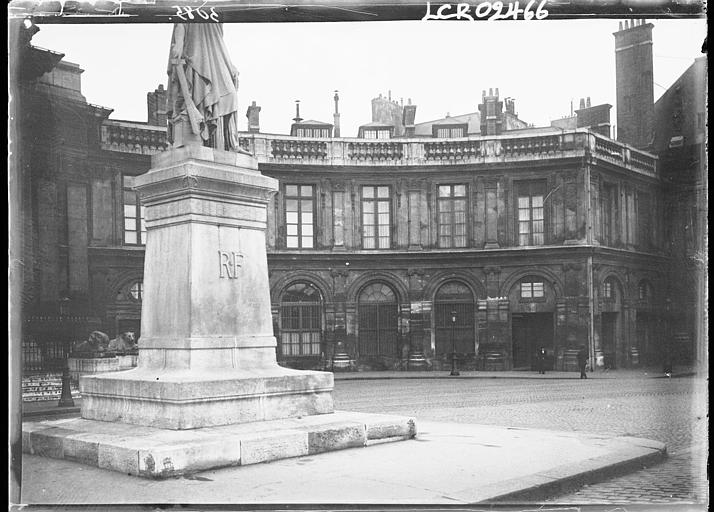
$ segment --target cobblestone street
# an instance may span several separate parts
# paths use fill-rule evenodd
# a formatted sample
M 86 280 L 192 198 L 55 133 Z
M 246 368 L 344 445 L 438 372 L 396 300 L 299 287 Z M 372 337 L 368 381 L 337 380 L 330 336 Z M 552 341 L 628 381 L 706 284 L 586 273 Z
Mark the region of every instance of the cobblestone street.
M 587 380 L 556 378 L 554 373 L 535 379 L 495 379 L 479 378 L 409 379 L 337 381 L 335 388 L 336 408 L 347 410 L 409 414 L 423 420 L 445 421 L 635 436 L 657 440 L 667 444 L 669 458 L 661 464 L 580 489 L 571 494 L 551 498 L 548 502 L 556 504 L 635 503 L 708 503 L 708 490 L 706 477 L 707 429 L 706 383 L 694 377 L 668 379 L 617 376 L 595 373 Z

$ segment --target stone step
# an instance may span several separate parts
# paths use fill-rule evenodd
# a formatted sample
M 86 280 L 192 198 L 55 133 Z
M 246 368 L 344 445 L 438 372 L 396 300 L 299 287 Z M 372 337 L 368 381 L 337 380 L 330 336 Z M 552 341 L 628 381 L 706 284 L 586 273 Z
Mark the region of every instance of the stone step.
M 113 422 L 107 422 L 72 418 L 23 423 L 22 452 L 47 457 L 74 461 L 97 467 L 148 478 L 164 478 L 195 471 L 221 467 L 246 465 L 343 449 L 369 446 L 374 444 L 412 439 L 416 436 L 416 427 L 414 418 L 361 413 L 337 412 L 304 417 L 185 430 L 167 430 Z

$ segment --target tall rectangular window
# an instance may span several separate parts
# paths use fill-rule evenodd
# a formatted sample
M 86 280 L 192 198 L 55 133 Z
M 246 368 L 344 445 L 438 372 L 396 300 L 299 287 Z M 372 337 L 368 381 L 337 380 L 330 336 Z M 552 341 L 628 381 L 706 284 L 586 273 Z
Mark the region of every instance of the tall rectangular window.
M 314 248 L 314 203 L 313 186 L 309 185 L 285 185 L 285 194 L 286 235 L 286 242 L 287 248 Z
M 602 211 L 603 237 L 604 243 L 608 245 L 612 245 L 615 243 L 616 235 L 615 226 L 616 228 L 615 218 L 617 210 L 617 202 L 616 189 L 614 185 L 604 184 L 602 192 Z
M 391 236 L 390 193 L 388 186 L 362 186 L 362 211 L 363 249 L 388 249 L 391 245 Z
M 637 212 L 638 230 L 637 243 L 641 249 L 647 250 L 651 248 L 652 244 L 652 223 L 651 221 L 653 214 L 650 195 L 646 192 L 638 191 L 636 201 L 637 199 Z
M 462 247 L 466 247 L 466 234 L 467 230 L 466 215 L 466 185 L 438 185 L 438 222 L 439 246 L 443 248 Z
M 124 238 L 124 244 L 131 245 L 142 245 L 146 243 L 146 229 L 144 219 L 144 208 L 140 203 L 138 194 L 134 189 L 134 176 L 123 176 L 123 194 Z
M 523 246 L 544 245 L 544 183 L 540 182 L 534 182 L 532 183 L 521 183 L 518 187 L 518 197 L 517 201 L 518 213 L 518 225 L 519 245 Z

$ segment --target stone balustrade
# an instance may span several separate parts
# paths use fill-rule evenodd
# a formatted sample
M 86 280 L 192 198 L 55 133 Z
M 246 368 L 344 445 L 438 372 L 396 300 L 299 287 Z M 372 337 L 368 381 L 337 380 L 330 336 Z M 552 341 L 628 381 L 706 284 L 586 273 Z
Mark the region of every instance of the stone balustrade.
M 402 159 L 404 155 L 403 144 L 400 142 L 348 142 L 348 157 L 353 160 L 366 161 L 377 163 L 387 160 L 393 161 Z
M 101 128 L 101 147 L 105 150 L 126 153 L 152 155 L 164 151 L 168 147 L 166 127 L 154 126 L 142 123 L 109 120 L 104 123 Z
M 455 161 L 466 160 L 481 156 L 481 144 L 479 140 L 456 140 L 454 141 L 424 142 L 424 149 L 425 157 L 427 160 L 446 161 Z
M 319 159 L 324 159 L 327 155 L 327 142 L 304 139 L 273 139 L 271 142 L 271 148 L 272 156 L 276 158 L 293 159 L 304 159 L 308 160 Z
M 279 164 L 347 166 L 416 166 L 423 165 L 484 164 L 516 161 L 581 157 L 587 152 L 606 161 L 626 167 L 643 174 L 654 176 L 657 160 L 654 156 L 593 133 L 585 129 L 556 132 L 549 131 L 539 134 L 508 134 L 491 137 L 473 136 L 455 139 L 405 138 L 386 140 L 373 140 L 352 138 L 322 139 L 294 137 L 260 133 L 240 133 L 240 147 L 255 155 L 260 163 Z
M 591 147 L 594 154 L 598 157 L 616 164 L 624 166 L 643 174 L 654 176 L 657 171 L 657 157 L 653 155 L 598 135 L 592 134 L 593 143 Z
M 490 137 L 472 136 L 454 139 L 409 138 L 385 140 L 373 140 L 353 138 L 309 138 L 259 133 L 242 132 L 238 138 L 241 148 L 256 156 L 260 163 L 347 166 L 391 166 L 448 165 L 456 163 L 488 163 L 583 156 L 587 150 L 597 158 L 651 176 L 657 172 L 657 160 L 655 156 L 583 129 L 556 132 L 548 131 L 539 134 L 511 133 Z M 166 128 L 122 121 L 107 121 L 102 127 L 102 148 L 106 150 L 150 155 L 167 149 Z
M 549 154 L 560 150 L 561 146 L 561 138 L 558 134 L 554 136 L 524 137 L 504 139 L 502 145 L 505 155 Z

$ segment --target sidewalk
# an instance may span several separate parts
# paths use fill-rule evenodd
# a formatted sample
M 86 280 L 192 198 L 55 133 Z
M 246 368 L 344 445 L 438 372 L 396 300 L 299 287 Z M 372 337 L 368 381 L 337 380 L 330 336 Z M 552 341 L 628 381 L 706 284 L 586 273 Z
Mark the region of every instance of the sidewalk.
M 455 377 L 450 376 L 450 369 L 436 371 L 381 371 L 359 372 L 334 372 L 334 380 L 369 380 L 392 379 L 500 379 L 537 379 L 541 380 L 556 379 L 579 379 L 579 372 L 548 371 L 542 375 L 535 371 L 459 371 L 460 375 Z M 593 372 L 587 372 L 588 378 L 599 379 L 663 378 L 668 378 L 659 367 L 647 368 L 608 370 L 597 370 Z M 689 377 L 697 374 L 691 367 L 675 367 L 669 378 Z
M 542 380 L 579 379 L 579 372 L 564 372 L 550 371 L 545 374 L 541 375 L 534 371 L 462 371 L 458 377 L 451 377 L 449 369 L 440 371 L 383 371 L 361 372 L 334 372 L 334 381 L 361 380 L 423 379 L 535 379 Z M 81 405 L 81 398 L 74 398 L 74 407 L 58 407 L 58 400 L 23 403 L 23 418 L 36 420 L 44 417 L 49 418 L 79 416 Z M 659 368 L 641 368 L 639 369 L 597 370 L 593 372 L 588 372 L 588 378 L 597 379 L 667 378 Z M 696 374 L 692 368 L 682 366 L 674 368 L 670 378 L 676 378 L 692 376 Z
M 28 455 L 23 456 L 22 502 L 32 504 L 179 504 L 410 504 L 453 505 L 479 503 L 531 503 L 658 462 L 667 455 L 663 443 L 637 438 L 490 426 L 424 422 L 417 421 L 417 436 L 414 440 L 369 446 L 251 465 L 210 470 L 163 480 L 150 480 L 67 461 Z

